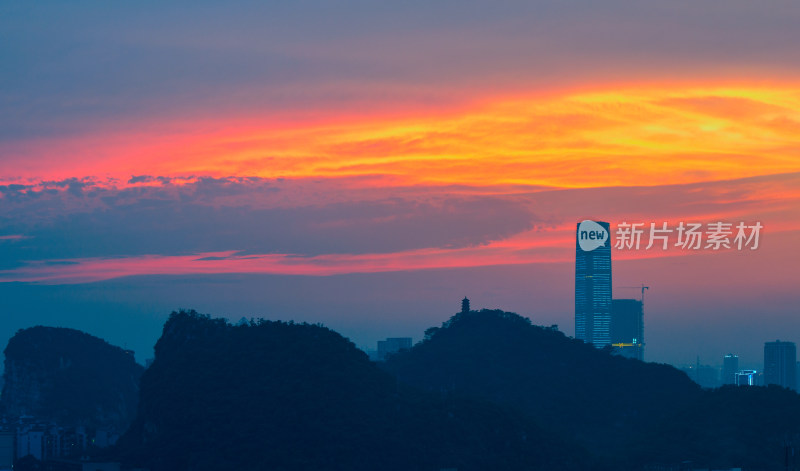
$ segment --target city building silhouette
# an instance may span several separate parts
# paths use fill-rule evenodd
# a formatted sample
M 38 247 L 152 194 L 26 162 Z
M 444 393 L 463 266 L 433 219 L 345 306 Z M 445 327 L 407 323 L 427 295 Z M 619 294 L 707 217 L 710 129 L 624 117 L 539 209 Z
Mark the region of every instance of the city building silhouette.
M 644 360 L 644 344 L 643 309 L 642 301 L 634 299 L 612 299 L 610 334 L 611 344 L 614 348 L 616 352 L 625 357 Z
M 612 281 L 611 262 L 610 227 L 609 222 L 585 221 L 577 225 L 576 236 L 575 295 L 575 338 L 591 343 L 598 347 L 604 347 L 611 344 L 610 326 L 611 322 Z M 601 236 L 603 244 L 585 251 L 581 246 L 581 241 L 587 241 L 598 242 Z M 604 235 L 601 231 L 581 230 L 586 222 L 592 223 L 593 227 L 606 230 Z
M 757 385 L 757 377 L 756 379 L 757 371 L 755 370 L 739 370 L 735 375 L 735 384 L 738 386 L 752 386 Z
M 725 384 L 736 384 L 736 374 L 739 370 L 739 360 L 737 355 L 730 353 L 724 356 L 723 360 L 722 383 Z
M 778 340 L 774 342 L 766 342 L 764 346 L 764 385 L 775 384 L 792 389 L 796 389 L 796 347 L 794 342 L 782 342 Z

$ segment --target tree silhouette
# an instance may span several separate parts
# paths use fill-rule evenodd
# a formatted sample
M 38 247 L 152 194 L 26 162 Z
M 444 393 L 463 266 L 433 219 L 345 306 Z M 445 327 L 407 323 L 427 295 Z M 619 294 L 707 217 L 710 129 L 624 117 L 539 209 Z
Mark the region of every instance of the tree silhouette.
M 139 413 L 131 428 L 119 442 L 119 453 L 125 461 L 157 471 L 240 469 L 308 470 L 436 469 L 457 468 L 462 471 L 493 469 L 587 469 L 584 451 L 557 439 L 531 421 L 497 405 L 456 396 L 422 392 L 397 383 L 395 379 L 372 362 L 348 340 L 326 328 L 307 324 L 264 321 L 236 326 L 191 311 L 172 313 L 157 344 L 155 360 L 142 377 Z

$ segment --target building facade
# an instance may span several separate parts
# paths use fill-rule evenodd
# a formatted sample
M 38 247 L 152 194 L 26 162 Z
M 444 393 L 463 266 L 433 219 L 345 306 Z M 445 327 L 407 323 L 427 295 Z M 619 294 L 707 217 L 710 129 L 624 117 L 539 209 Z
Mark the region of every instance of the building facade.
M 613 299 L 612 302 L 610 332 L 611 343 L 617 353 L 625 357 L 644 360 L 644 345 L 643 310 L 643 305 L 642 301 L 634 299 Z
M 609 223 L 586 220 L 577 225 L 576 236 L 575 295 L 575 338 L 591 343 L 598 347 L 604 347 L 611 344 L 611 319 L 612 285 L 610 229 Z
M 796 345 L 792 342 L 782 342 L 777 340 L 774 342 L 766 342 L 764 348 L 764 379 L 765 385 L 775 384 L 792 389 L 796 389 Z
M 736 374 L 739 370 L 739 360 L 737 355 L 731 353 L 726 355 L 725 355 L 723 359 L 722 384 L 736 384 Z
M 735 375 L 735 384 L 738 386 L 752 386 L 757 385 L 757 370 L 739 370 Z

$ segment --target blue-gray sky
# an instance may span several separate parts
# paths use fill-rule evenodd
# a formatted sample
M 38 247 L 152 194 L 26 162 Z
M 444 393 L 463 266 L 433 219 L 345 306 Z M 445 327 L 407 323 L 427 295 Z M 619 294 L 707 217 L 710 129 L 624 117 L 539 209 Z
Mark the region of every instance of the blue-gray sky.
M 135 349 L 140 360 L 147 358 L 169 312 L 182 306 L 238 320 L 242 315 L 325 323 L 365 347 L 386 336 L 419 336 L 451 315 L 465 294 L 479 307 L 509 309 L 573 334 L 572 232 L 575 222 L 590 217 L 613 222 L 763 222 L 763 244 L 756 252 L 615 251 L 615 287 L 649 283 L 646 328 L 649 360 L 717 363 L 724 353 L 741 351 L 743 364 L 757 367 L 764 340 L 795 340 L 798 297 L 792 271 L 799 261 L 794 246 L 800 227 L 800 55 L 800 9 L 791 1 L 613 1 L 403 2 L 324 1 L 304 2 L 4 2 L 0 7 L 0 321 L 0 343 L 19 328 L 37 324 L 73 326 Z

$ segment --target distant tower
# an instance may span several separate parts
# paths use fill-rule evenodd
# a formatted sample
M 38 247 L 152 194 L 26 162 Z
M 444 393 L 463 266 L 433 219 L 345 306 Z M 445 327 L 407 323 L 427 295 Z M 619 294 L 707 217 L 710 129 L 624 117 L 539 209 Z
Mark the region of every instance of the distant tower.
M 577 224 L 576 237 L 575 290 L 575 338 L 593 344 L 599 348 L 611 344 L 610 331 L 612 295 L 612 279 L 610 229 L 609 223 L 586 220 Z
M 764 349 L 764 373 L 765 385 L 776 384 L 791 389 L 795 389 L 796 385 L 796 345 L 792 342 L 782 342 L 777 340 L 774 342 L 766 342 Z
M 461 303 L 461 313 L 469 313 L 470 311 L 470 302 L 468 298 L 466 297 L 465 296 Z
M 724 356 L 723 361 L 723 384 L 736 384 L 736 375 L 739 370 L 739 360 L 737 355 L 731 353 Z

